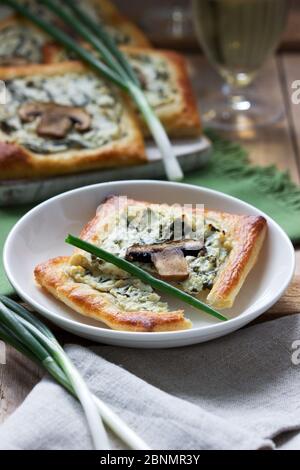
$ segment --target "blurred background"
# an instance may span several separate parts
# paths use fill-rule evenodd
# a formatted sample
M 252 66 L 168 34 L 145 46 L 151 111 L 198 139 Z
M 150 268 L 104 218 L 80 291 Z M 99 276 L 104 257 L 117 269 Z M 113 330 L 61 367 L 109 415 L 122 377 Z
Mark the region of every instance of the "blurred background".
M 199 48 L 193 27 L 192 20 L 191 4 L 189 0 L 132 0 L 128 1 L 124 0 L 115 0 L 114 3 L 126 14 L 138 23 L 153 43 L 160 47 L 170 47 L 183 50 L 188 48 L 189 52 L 199 50 Z M 283 35 L 280 45 L 280 50 L 300 50 L 300 0 L 285 0 L 290 2 L 290 8 L 288 16 L 287 26 Z

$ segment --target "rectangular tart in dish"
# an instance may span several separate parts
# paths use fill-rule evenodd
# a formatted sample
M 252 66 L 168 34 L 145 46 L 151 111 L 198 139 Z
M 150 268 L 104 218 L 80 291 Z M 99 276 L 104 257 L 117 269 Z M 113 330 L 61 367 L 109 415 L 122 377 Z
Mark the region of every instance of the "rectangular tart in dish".
M 7 104 L 2 106 L 0 110 L 0 179 L 10 179 L 28 177 L 35 178 L 44 176 L 78 172 L 87 170 L 142 163 L 146 161 L 143 138 L 135 115 L 124 98 L 115 87 L 76 61 L 50 65 L 34 65 L 2 70 L 0 78 L 6 82 L 7 96 Z
M 133 200 L 120 196 L 111 196 L 101 204 L 94 219 L 85 226 L 80 237 L 116 255 L 127 259 L 160 278 L 175 285 L 186 292 L 202 299 L 212 306 L 219 309 L 231 307 L 248 274 L 255 264 L 264 240 L 268 224 L 263 217 L 231 214 L 217 211 L 165 205 Z M 92 256 L 81 250 L 76 249 L 71 257 L 59 257 L 41 264 L 35 268 L 35 278 L 39 285 L 80 314 L 99 320 L 114 329 L 133 331 L 166 331 L 186 329 L 192 326 L 190 320 L 186 319 L 183 310 L 170 311 L 169 307 L 152 288 L 111 264 Z

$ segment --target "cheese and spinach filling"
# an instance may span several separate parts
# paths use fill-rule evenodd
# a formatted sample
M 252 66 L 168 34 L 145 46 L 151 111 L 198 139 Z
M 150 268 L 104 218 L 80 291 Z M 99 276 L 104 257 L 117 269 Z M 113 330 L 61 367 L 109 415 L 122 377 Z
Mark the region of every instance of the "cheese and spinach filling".
M 164 105 L 168 105 L 176 101 L 178 94 L 178 89 L 176 89 L 176 84 L 174 83 L 168 62 L 164 57 L 153 54 L 133 53 L 129 53 L 128 56 L 129 60 L 139 79 L 142 87 L 146 95 L 151 106 L 155 109 L 157 109 Z
M 115 27 L 115 26 L 107 24 L 103 24 L 104 27 L 109 35 L 110 35 L 117 45 L 121 46 L 124 45 L 133 45 L 136 43 L 135 42 L 132 36 L 125 31 L 124 29 Z
M 148 311 L 163 312 L 168 310 L 168 304 L 161 301 L 160 296 L 153 291 L 152 287 L 143 283 L 140 280 L 128 277 L 122 278 L 111 274 L 109 275 L 102 271 L 95 261 L 89 269 L 79 266 L 70 266 L 67 273 L 72 277 L 75 282 L 86 284 L 106 295 L 113 300 L 113 303 L 121 309 L 128 311 Z
M 0 108 L 0 129 L 5 135 L 5 140 L 9 142 L 15 142 L 22 145 L 35 153 L 46 154 L 53 154 L 66 151 L 70 149 L 95 149 L 125 136 L 126 132 L 122 126 L 123 107 L 120 99 L 114 89 L 103 80 L 92 73 L 66 73 L 66 74 L 46 77 L 37 75 L 29 77 L 15 78 L 6 82 L 7 96 L 7 104 Z M 40 117 L 36 117 L 32 122 L 22 122 L 18 112 L 22 105 L 32 102 L 41 103 L 56 103 L 60 105 L 80 107 L 85 110 L 91 118 L 91 127 L 85 132 L 79 132 L 75 127 L 63 138 L 42 137 L 36 132 Z
M 17 23 L 13 25 L 8 25 L 0 30 L 0 65 L 22 65 L 28 63 L 43 63 L 42 47 L 45 41 L 44 37 L 31 28 L 22 24 Z
M 15 65 L 38 64 L 44 63 L 43 46 L 52 39 L 29 26 L 24 23 L 16 23 L 3 27 L 0 31 L 0 65 Z M 106 25 L 105 27 L 117 44 L 121 45 L 130 44 L 132 39 L 124 32 L 122 30 L 116 29 L 112 26 Z M 76 60 L 77 58 L 75 54 L 62 49 L 57 52 L 56 61 Z
M 70 276 L 77 282 L 86 284 L 101 292 L 106 292 L 113 296 L 117 304 L 122 308 L 129 311 L 141 310 L 162 312 L 168 310 L 168 305 L 162 301 L 159 295 L 155 293 L 151 287 L 138 280 L 133 278 L 127 273 L 113 265 L 86 253 L 84 257 L 80 257 L 80 266 L 70 266 L 67 271 Z M 113 230 L 104 237 L 99 245 L 106 250 L 124 259 L 128 248 L 135 244 L 144 245 L 160 243 L 174 239 L 174 228 L 180 214 L 175 212 L 171 213 L 165 208 L 161 210 L 148 208 L 143 209 L 136 207 L 121 216 Z M 212 289 L 216 276 L 230 253 L 231 246 L 224 230 L 207 220 L 202 219 L 200 224 L 196 224 L 196 217 L 184 218 L 184 223 L 190 228 L 189 235 L 191 239 L 203 239 L 203 247 L 198 256 L 186 256 L 189 274 L 185 281 L 176 283 L 177 287 L 192 295 L 197 295 L 204 291 Z M 135 262 L 139 266 L 155 275 L 155 269 L 152 264 Z M 149 218 L 151 218 L 151 228 L 149 228 Z
M 154 109 L 159 110 L 163 106 L 169 105 L 175 103 L 178 98 L 178 88 L 172 76 L 169 63 L 163 56 L 159 56 L 151 53 L 147 54 L 139 52 L 135 53 L 126 51 L 125 54 L 129 60 L 130 63 L 138 78 L 142 88 L 150 104 Z M 63 49 L 57 54 L 56 59 L 59 61 L 74 59 L 74 54 Z

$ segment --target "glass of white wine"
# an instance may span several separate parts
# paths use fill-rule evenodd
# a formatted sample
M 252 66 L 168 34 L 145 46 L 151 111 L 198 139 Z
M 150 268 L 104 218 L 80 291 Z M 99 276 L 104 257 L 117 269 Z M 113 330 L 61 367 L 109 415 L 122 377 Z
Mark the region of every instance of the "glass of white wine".
M 270 57 L 278 44 L 286 22 L 289 0 L 192 0 L 193 15 L 197 37 L 207 57 L 225 81 L 221 91 L 215 93 L 201 102 L 203 120 L 212 127 L 231 130 L 253 128 L 274 122 L 280 118 L 281 111 L 278 107 L 268 96 L 268 89 L 263 96 L 257 96 L 249 87 L 268 57 Z

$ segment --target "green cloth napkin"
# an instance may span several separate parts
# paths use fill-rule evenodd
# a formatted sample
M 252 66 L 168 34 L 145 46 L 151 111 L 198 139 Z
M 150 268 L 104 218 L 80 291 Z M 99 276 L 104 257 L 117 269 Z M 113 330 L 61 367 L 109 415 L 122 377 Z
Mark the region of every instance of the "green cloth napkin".
M 213 132 L 207 131 L 206 133 L 213 143 L 214 147 L 212 158 L 207 165 L 191 175 L 186 175 L 184 182 L 206 187 L 220 191 L 238 198 L 247 202 L 260 209 L 274 219 L 286 232 L 294 244 L 300 243 L 300 187 L 291 181 L 289 173 L 279 171 L 274 165 L 265 167 L 258 166 L 250 164 L 247 156 L 247 152 L 238 144 L 221 138 L 217 136 Z
M 16 222 L 29 210 L 34 206 L 23 205 L 25 206 L 12 207 L 4 208 L 0 208 L 0 248 L 1 252 L 0 265 L 0 294 L 9 295 L 13 295 L 14 291 L 6 277 L 3 266 L 3 256 L 2 256 L 4 244 L 7 236 L 9 232 Z
M 249 164 L 245 150 L 238 144 L 221 139 L 211 132 L 206 132 L 213 143 L 213 154 L 208 164 L 192 174 L 185 177 L 185 182 L 214 189 L 231 195 L 250 203 L 268 214 L 280 224 L 294 243 L 300 242 L 300 188 L 290 181 L 289 173 L 282 173 L 273 166 L 265 167 L 254 166 Z M 0 208 L 0 245 L 1 251 L 9 231 L 20 217 L 32 207 L 21 206 L 16 208 Z M 13 290 L 5 276 L 1 258 L 0 263 L 0 294 L 13 295 Z

